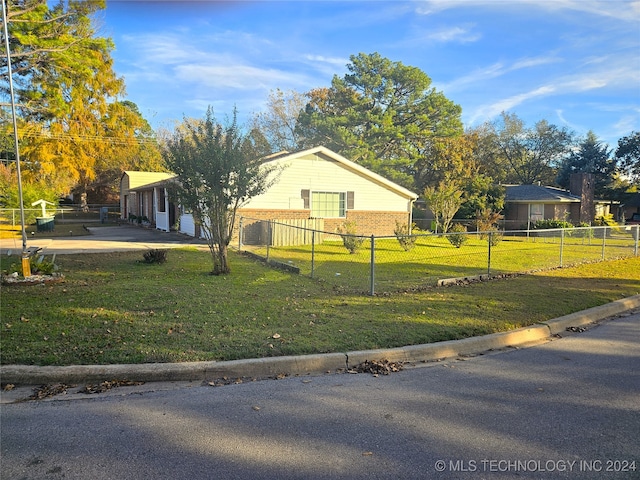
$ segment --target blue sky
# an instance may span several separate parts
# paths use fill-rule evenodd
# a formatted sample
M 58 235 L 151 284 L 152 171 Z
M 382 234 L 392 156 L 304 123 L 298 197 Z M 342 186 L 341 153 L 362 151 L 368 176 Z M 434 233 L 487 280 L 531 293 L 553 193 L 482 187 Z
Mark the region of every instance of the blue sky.
M 433 86 L 462 107 L 464 126 L 474 126 L 497 118 L 503 110 L 514 113 L 531 126 L 542 118 L 555 125 L 567 127 L 581 135 L 592 129 L 600 139 L 614 147 L 619 138 L 640 129 L 640 1 L 606 0 L 557 0 L 301 1 L 151 1 L 107 0 L 107 8 L 98 18 L 98 35 L 111 37 L 117 46 L 113 54 L 116 72 L 126 80 L 128 100 L 135 102 L 153 127 L 170 127 L 185 116 L 201 118 L 210 104 L 220 120 L 236 106 L 242 121 L 264 108 L 269 92 L 277 88 L 302 92 L 329 85 L 334 75 L 344 76 L 350 55 L 377 52 L 388 59 L 419 68 L 432 78 Z

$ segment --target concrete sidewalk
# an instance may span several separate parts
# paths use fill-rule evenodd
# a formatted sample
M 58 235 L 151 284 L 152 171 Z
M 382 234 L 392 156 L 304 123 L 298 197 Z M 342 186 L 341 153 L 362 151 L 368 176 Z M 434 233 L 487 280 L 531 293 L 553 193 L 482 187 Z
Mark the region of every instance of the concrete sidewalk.
M 224 378 L 266 378 L 281 375 L 325 374 L 349 369 L 365 361 L 386 360 L 392 362 L 405 362 L 413 364 L 481 354 L 485 352 L 531 345 L 547 341 L 558 335 L 564 335 L 570 327 L 580 328 L 615 316 L 624 315 L 633 310 L 640 308 L 640 294 L 631 297 L 527 327 L 507 332 L 458 340 L 388 349 L 312 355 L 276 357 L 220 362 L 212 361 L 204 362 L 164 363 L 121 365 L 34 366 L 24 365 L 0 365 L 0 377 L 3 383 L 30 385 L 53 383 L 85 383 L 109 380 L 123 380 L 145 382 L 176 381 L 203 381 Z

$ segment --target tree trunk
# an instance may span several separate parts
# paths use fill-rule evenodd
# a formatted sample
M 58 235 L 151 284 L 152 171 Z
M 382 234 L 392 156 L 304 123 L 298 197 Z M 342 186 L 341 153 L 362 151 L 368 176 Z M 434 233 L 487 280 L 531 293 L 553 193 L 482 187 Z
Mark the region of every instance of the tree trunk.
M 228 260 L 228 246 L 225 244 L 220 244 L 216 246 L 214 254 L 214 269 L 212 273 L 215 275 L 219 275 L 228 274 L 231 272 Z

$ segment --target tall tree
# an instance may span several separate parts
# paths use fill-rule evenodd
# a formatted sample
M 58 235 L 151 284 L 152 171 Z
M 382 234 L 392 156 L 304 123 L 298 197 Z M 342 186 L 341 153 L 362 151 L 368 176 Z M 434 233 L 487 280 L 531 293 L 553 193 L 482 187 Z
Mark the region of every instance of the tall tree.
M 204 120 L 185 120 L 174 132 L 173 136 L 167 142 L 165 153 L 167 165 L 178 175 L 179 181 L 176 185 L 174 194 L 182 205 L 192 211 L 195 223 L 201 227 L 211 252 L 213 267 L 212 273 L 217 275 L 230 273 L 231 269 L 228 260 L 228 246 L 232 238 L 237 210 L 251 198 L 264 192 L 277 178 L 277 173 L 274 168 L 262 163 L 257 154 L 259 150 L 252 137 L 242 134 L 237 124 L 235 111 L 231 123 L 226 126 L 218 124 L 210 107 Z
M 569 188 L 570 182 L 570 177 L 572 173 L 589 173 L 593 174 L 595 183 L 594 192 L 597 197 L 606 197 L 610 192 L 609 187 L 615 179 L 617 172 L 617 161 L 611 156 L 612 151 L 598 139 L 594 132 L 589 131 L 584 139 L 579 145 L 577 150 L 570 153 L 562 163 L 558 174 L 557 181 L 559 185 L 565 188 Z
M 415 186 L 421 190 L 428 186 L 436 186 L 442 183 L 455 183 L 460 186 L 469 179 L 478 175 L 478 168 L 475 157 L 477 137 L 472 133 L 433 139 L 426 144 L 422 151 L 421 157 L 415 162 Z
M 563 158 L 567 154 L 573 143 L 573 134 L 565 128 L 560 128 L 543 120 L 536 123 L 533 128 L 527 128 L 522 120 L 515 115 L 503 112 L 500 119 L 492 125 L 494 147 L 496 154 L 494 160 L 499 168 L 494 169 L 497 174 L 502 169 L 502 176 L 493 179 L 504 183 L 533 184 L 537 182 L 552 184 L 555 178 L 557 169 Z
M 14 71 L 20 142 L 25 162 L 25 180 L 40 181 L 55 188 L 60 194 L 75 190 L 81 192 L 93 186 L 102 186 L 104 178 L 115 178 L 113 174 L 124 152 L 138 152 L 145 121 L 138 114 L 117 101 L 124 93 L 124 81 L 114 73 L 111 52 L 114 47 L 111 39 L 96 37 L 92 21 L 94 14 L 105 7 L 105 0 L 61 1 L 54 5 L 44 0 L 8 0 L 8 24 L 12 65 Z M 145 136 L 144 144 L 147 148 L 146 155 L 154 147 Z M 0 58 L 0 68 L 6 68 L 6 58 Z M 7 90 L 7 83 L 0 83 L 0 90 Z M 160 157 L 157 151 L 151 154 L 156 160 Z M 6 124 L 6 115 L 2 120 Z
M 616 158 L 620 161 L 620 167 L 631 179 L 636 185 L 640 187 L 640 132 L 633 132 L 629 135 L 618 140 L 618 146 L 615 153 Z
M 409 187 L 413 186 L 416 162 L 430 140 L 462 133 L 461 108 L 431 86 L 431 79 L 418 68 L 391 61 L 377 54 L 362 54 L 350 56 L 351 63 L 347 65 L 348 73 L 343 77 L 334 76 L 330 89 L 316 89 L 309 93 L 310 101 L 299 119 L 300 134 L 306 146 L 322 144 L 390 179 Z
M 282 151 L 294 151 L 300 149 L 301 142 L 299 138 L 299 130 L 296 130 L 296 124 L 299 116 L 304 109 L 307 102 L 307 97 L 303 94 L 293 90 L 284 91 L 278 89 L 270 92 L 265 111 L 255 114 L 253 118 L 253 126 L 263 134 L 273 152 Z

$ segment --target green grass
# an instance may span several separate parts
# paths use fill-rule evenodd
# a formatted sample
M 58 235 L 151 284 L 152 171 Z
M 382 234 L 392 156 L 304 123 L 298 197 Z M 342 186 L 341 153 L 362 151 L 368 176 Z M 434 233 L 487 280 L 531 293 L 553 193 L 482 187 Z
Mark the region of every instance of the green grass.
M 623 232 L 609 235 L 605 240 L 604 257 L 603 259 L 603 238 L 585 238 L 567 235 L 562 242 L 556 230 L 555 236 L 517 237 L 506 237 L 497 245 L 491 248 L 491 263 L 488 254 L 488 242 L 470 234 L 467 242 L 460 248 L 453 247 L 446 238 L 435 235 L 419 236 L 412 251 L 404 251 L 395 238 L 375 239 L 375 292 L 379 293 L 418 289 L 435 285 L 439 279 L 471 276 L 489 273 L 494 274 L 514 273 L 633 256 L 635 241 L 630 234 Z M 340 241 L 326 241 L 313 247 L 313 266 L 311 245 L 269 248 L 269 258 L 298 267 L 303 274 L 310 275 L 344 292 L 362 293 L 370 291 L 371 257 L 370 241 L 368 240 L 356 254 L 349 254 Z M 266 257 L 266 247 L 252 249 L 256 253 Z M 536 232 L 536 235 L 552 235 L 552 233 Z
M 142 264 L 142 252 L 102 254 L 59 255 L 56 260 L 65 276 L 64 282 L 37 286 L 3 286 L 0 301 L 1 312 L 0 341 L 2 364 L 64 365 L 222 360 L 393 347 L 462 338 L 516 328 L 640 293 L 640 257 L 567 268 L 464 286 L 425 289 L 416 293 L 396 293 L 372 297 L 337 292 L 332 284 L 269 268 L 245 256 L 231 252 L 232 275 L 212 277 L 208 252 L 183 249 L 169 251 L 167 262 L 161 265 Z M 3 270 L 19 258 L 1 258 Z

